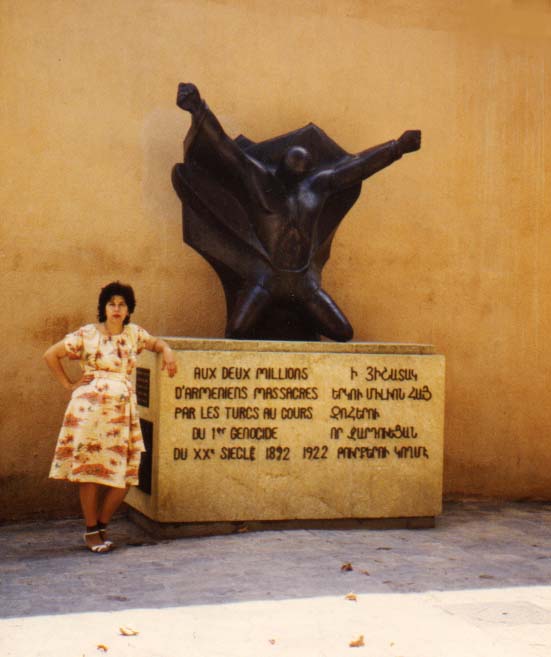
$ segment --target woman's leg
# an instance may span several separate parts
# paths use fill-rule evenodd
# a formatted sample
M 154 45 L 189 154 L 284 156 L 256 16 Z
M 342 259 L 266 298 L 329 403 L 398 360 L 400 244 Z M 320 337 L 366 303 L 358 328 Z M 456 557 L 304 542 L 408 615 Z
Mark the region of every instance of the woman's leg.
M 79 493 L 81 506 L 85 522 L 87 527 L 91 527 L 97 525 L 98 513 L 98 496 L 99 488 L 97 484 L 88 482 L 79 484 Z
M 98 530 L 94 533 L 92 528 L 97 527 L 98 509 L 98 497 L 99 489 L 98 484 L 87 482 L 79 484 L 79 494 L 81 506 L 87 530 L 87 534 L 85 537 L 86 545 L 91 549 L 94 547 L 103 545 L 103 540 Z
M 97 517 L 97 521 L 103 531 L 111 519 L 113 515 L 123 502 L 128 492 L 129 488 L 119 488 L 109 487 L 104 497 L 99 514 Z

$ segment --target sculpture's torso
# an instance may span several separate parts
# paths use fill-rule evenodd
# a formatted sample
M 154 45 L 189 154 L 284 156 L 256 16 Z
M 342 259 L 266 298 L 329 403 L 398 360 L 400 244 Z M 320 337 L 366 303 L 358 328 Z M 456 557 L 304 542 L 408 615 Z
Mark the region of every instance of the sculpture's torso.
M 254 215 L 254 229 L 260 241 L 265 249 L 274 268 L 280 271 L 302 272 L 310 266 L 314 249 L 317 220 L 327 196 L 323 191 L 317 191 L 315 187 L 320 187 L 320 176 L 311 175 L 291 186 L 286 186 L 283 194 L 280 181 L 274 181 L 274 187 L 270 190 L 264 191 L 263 195 L 269 210 L 257 210 Z

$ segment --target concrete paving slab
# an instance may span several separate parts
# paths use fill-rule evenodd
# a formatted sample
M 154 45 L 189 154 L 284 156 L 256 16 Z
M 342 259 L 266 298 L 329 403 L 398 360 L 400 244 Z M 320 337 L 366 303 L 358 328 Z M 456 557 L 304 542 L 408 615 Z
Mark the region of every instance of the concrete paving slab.
M 9 657 L 89 657 L 103 654 L 126 657 L 219 656 L 232 657 L 357 655 L 387 657 L 548 657 L 551 653 L 551 504 L 503 504 L 464 503 L 447 505 L 434 530 L 309 530 L 275 531 L 155 541 L 123 516 L 114 522 L 112 534 L 120 547 L 108 555 L 95 555 L 82 548 L 79 520 L 8 524 L 0 528 L 0 653 Z M 128 625 L 139 631 L 138 636 L 121 636 L 118 628 Z M 349 643 L 362 635 L 364 647 L 349 647 Z M 352 570 L 341 570 L 343 563 L 351 563 Z M 347 593 L 355 593 L 357 600 L 346 600 Z

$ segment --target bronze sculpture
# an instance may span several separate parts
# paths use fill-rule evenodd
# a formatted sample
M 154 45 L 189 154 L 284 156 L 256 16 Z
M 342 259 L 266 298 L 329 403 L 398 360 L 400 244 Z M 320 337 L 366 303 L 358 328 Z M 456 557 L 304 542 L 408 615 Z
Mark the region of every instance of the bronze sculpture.
M 193 84 L 183 83 L 178 86 L 177 105 L 192 114 L 192 124 L 184 142 L 184 163 L 175 165 L 172 176 L 173 184 L 184 206 L 184 241 L 201 253 L 215 269 L 223 284 L 227 308 L 226 337 L 250 339 L 319 340 L 321 335 L 339 341 L 350 340 L 353 333 L 351 325 L 331 297 L 321 288 L 321 271 L 329 256 L 331 243 L 339 223 L 358 198 L 363 180 L 400 158 L 403 154 L 420 149 L 421 133 L 417 130 L 406 131 L 400 138 L 371 148 L 356 155 L 349 155 L 313 123 L 293 132 L 257 144 L 241 135 L 234 140 L 228 136 Z

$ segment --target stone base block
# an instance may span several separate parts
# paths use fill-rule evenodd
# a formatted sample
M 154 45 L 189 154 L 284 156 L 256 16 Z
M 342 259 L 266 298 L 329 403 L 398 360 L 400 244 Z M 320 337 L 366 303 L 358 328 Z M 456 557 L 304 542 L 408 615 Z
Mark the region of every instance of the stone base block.
M 140 471 L 140 486 L 131 490 L 126 502 L 144 518 L 155 523 L 186 524 L 190 534 L 209 533 L 208 524 L 217 523 L 217 533 L 267 527 L 271 528 L 330 521 L 345 523 L 389 519 L 399 522 L 432 522 L 441 511 L 443 450 L 444 358 L 427 345 L 352 343 L 260 342 L 166 338 L 177 356 L 179 372 L 172 380 L 161 370 L 161 356 L 145 352 L 141 357 L 135 381 L 146 448 Z
M 178 523 L 158 522 L 146 517 L 138 511 L 131 508 L 128 517 L 137 525 L 153 537 L 161 540 L 167 539 L 210 536 L 265 531 L 280 531 L 300 529 L 318 530 L 323 529 L 359 530 L 422 529 L 434 528 L 436 523 L 435 517 L 390 518 L 380 518 L 311 520 L 307 519 L 283 521 L 214 522 L 202 523 Z

